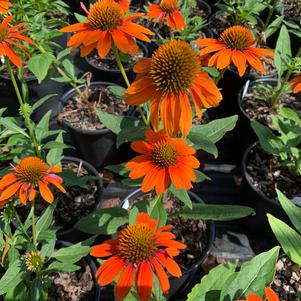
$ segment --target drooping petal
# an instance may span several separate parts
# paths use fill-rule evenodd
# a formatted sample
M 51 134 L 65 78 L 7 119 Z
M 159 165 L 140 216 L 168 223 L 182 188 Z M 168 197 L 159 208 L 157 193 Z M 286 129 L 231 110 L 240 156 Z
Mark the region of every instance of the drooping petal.
M 144 261 L 139 264 L 137 272 L 136 281 L 137 294 L 138 294 L 140 300 L 143 301 L 149 301 L 149 300 L 154 282 L 154 279 L 153 272 L 149 263 L 145 261 Z
M 159 281 L 159 283 L 160 287 L 163 292 L 163 293 L 167 293 L 169 291 L 170 287 L 169 279 L 168 278 L 166 273 L 162 267 L 155 258 L 151 258 L 151 260 L 150 261 L 154 268 Z
M 117 251 L 118 241 L 111 239 L 110 240 L 106 240 L 106 241 L 99 245 L 93 246 L 90 252 L 90 254 L 91 256 L 100 257 L 98 258 L 110 256 L 116 253 Z
M 0 202 L 1 202 L 10 198 L 17 192 L 21 185 L 20 181 L 15 183 L 9 186 L 3 190 L 0 196 Z
M 39 185 L 39 191 L 42 197 L 45 201 L 49 203 L 53 203 L 54 199 L 53 195 L 50 189 L 49 188 L 44 182 L 40 181 L 38 187 Z
M 175 277 L 181 277 L 182 273 L 180 268 L 176 262 L 168 256 L 164 254 L 158 252 L 156 255 L 157 260 L 166 268 L 169 273 Z
M 122 272 L 116 286 L 115 293 L 115 298 L 118 300 L 123 300 L 129 293 L 132 287 L 134 280 L 135 274 L 135 270 L 133 264 L 128 264 L 124 270 Z

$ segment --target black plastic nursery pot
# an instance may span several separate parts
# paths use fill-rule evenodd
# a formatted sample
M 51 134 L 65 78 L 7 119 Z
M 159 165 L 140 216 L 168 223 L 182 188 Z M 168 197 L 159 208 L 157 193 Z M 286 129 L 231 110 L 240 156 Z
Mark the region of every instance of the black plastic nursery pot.
M 89 56 L 87 56 L 83 59 L 85 60 L 87 65 L 89 65 L 89 68 L 93 75 L 93 80 L 96 81 L 106 81 L 125 86 L 125 83 L 122 75 L 119 69 L 117 68 L 105 68 L 98 66 L 94 64 L 89 60 Z M 124 66 L 125 71 L 130 81 L 134 79 L 135 75 L 132 69 L 134 67 L 132 66 Z M 149 51 L 148 53 L 148 49 L 145 44 L 138 41 L 137 43 L 139 48 L 140 49 L 141 49 L 143 53 L 143 57 L 148 57 Z
M 62 162 L 62 164 L 67 163 L 75 163 L 79 165 L 79 166 L 83 166 L 90 176 L 92 176 L 96 178 L 94 181 L 97 188 L 97 189 L 94 196 L 95 198 L 95 205 L 92 211 L 100 207 L 101 206 L 102 198 L 103 183 L 96 169 L 90 164 L 84 160 L 75 157 L 69 156 L 64 156 Z M 82 241 L 88 238 L 90 236 L 78 230 L 72 227 L 73 228 L 67 229 L 63 229 L 58 231 L 57 234 L 58 239 L 63 240 L 70 242 L 75 243 Z M 59 199 L 58 202 L 60 201 Z
M 251 144 L 258 140 L 258 139 L 250 124 L 251 120 L 250 116 L 246 112 L 242 105 L 244 95 L 247 93 L 248 89 L 257 85 L 261 83 L 267 83 L 273 85 L 277 85 L 277 79 L 269 78 L 263 78 L 256 80 L 252 81 L 248 81 L 243 85 L 238 94 L 237 99 L 237 104 L 239 111 L 238 110 L 239 118 L 236 127 L 234 131 L 234 138 L 236 145 L 239 157 L 241 159 L 244 152 L 247 147 Z
M 37 122 L 50 110 L 52 111 L 52 116 L 58 115 L 58 104 L 63 94 L 63 84 L 50 80 L 44 83 L 39 84 L 36 78 L 33 75 L 32 77 L 26 78 L 25 81 L 28 87 L 29 97 L 29 102 L 32 106 L 36 101 L 49 94 L 56 94 L 50 98 L 32 114 L 31 118 Z M 4 116 L 19 116 L 19 104 L 11 79 L 8 77 L 0 75 L 0 96 L 1 100 L 0 105 L 1 108 L 8 108 L 5 112 Z M 17 82 L 20 90 L 21 88 L 21 84 L 18 80 Z
M 193 265 L 185 271 L 184 270 L 181 278 L 175 278 L 171 276 L 169 277 L 170 283 L 170 288 L 169 292 L 166 296 L 167 300 L 176 300 L 176 294 L 184 290 L 189 286 L 200 267 L 208 255 L 213 246 L 213 243 L 215 239 L 215 223 L 212 221 L 208 221 L 207 224 L 209 229 L 208 230 L 209 234 L 207 246 L 206 247 L 195 261 Z M 122 207 L 128 209 L 131 201 L 140 196 L 144 194 L 141 190 L 142 189 L 138 189 L 133 192 L 124 199 Z M 191 191 L 187 191 L 193 202 L 198 203 L 204 203 L 204 201 L 197 195 Z
M 87 265 L 89 266 L 91 271 L 94 284 L 94 296 L 91 296 L 91 298 L 84 299 L 87 301 L 98 301 L 102 300 L 101 295 L 101 287 L 98 283 L 96 277 L 96 275 L 97 267 L 93 258 L 89 255 L 88 255 L 85 257 L 78 263 L 76 264 L 82 266 Z M 67 241 L 62 240 L 58 240 L 56 244 L 56 246 L 60 248 L 63 247 L 69 247 L 73 245 L 73 244 Z
M 127 143 L 117 149 L 116 144 L 116 135 L 110 130 L 106 128 L 95 130 L 88 130 L 76 128 L 64 119 L 63 121 L 63 126 L 70 134 L 74 146 L 78 152 L 79 156 L 94 166 L 98 170 L 99 170 L 110 164 L 118 164 L 127 160 L 131 153 Z M 63 106 L 77 93 L 75 89 L 72 89 L 63 96 L 61 101 Z M 92 82 L 90 87 L 104 87 L 114 85 L 113 83 L 105 82 Z M 85 84 L 78 87 L 81 91 L 85 88 Z
M 277 200 L 272 198 L 267 197 L 264 193 L 254 186 L 252 182 L 250 174 L 248 172 L 247 167 L 248 161 L 251 151 L 255 151 L 254 150 L 257 145 L 257 142 L 255 142 L 246 149 L 243 156 L 241 165 L 242 173 L 243 178 L 240 187 L 240 199 L 242 203 L 247 206 L 251 207 L 255 210 L 256 214 L 255 216 L 250 216 L 245 218 L 240 221 L 246 228 L 255 234 L 259 236 L 274 236 L 269 225 L 267 217 L 267 212 L 287 223 L 290 224 L 290 222 L 284 211 Z

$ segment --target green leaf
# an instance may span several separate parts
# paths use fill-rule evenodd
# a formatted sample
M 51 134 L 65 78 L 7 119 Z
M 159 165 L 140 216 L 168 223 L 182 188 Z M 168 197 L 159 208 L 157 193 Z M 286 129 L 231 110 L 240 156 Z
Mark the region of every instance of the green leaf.
M 76 223 L 74 227 L 79 230 L 86 233 L 93 234 L 103 234 L 110 235 L 115 233 L 119 227 L 127 223 L 129 218 L 127 210 L 117 207 L 113 207 L 115 208 L 110 208 L 98 209 L 86 216 L 82 218 Z
M 220 297 L 221 291 L 231 283 L 236 276 L 235 271 L 237 263 L 227 263 L 229 264 L 219 265 L 211 270 L 208 275 L 203 276 L 200 283 L 194 286 L 192 290 L 188 295 L 187 301 L 219 301 Z
M 213 143 L 215 143 L 219 141 L 226 133 L 226 132 L 231 131 L 234 129 L 238 119 L 238 115 L 235 115 L 228 117 L 214 120 L 206 124 L 193 126 L 191 130 L 192 133 L 200 133 L 208 138 Z
M 188 139 L 194 144 L 194 148 L 198 150 L 201 149 L 213 155 L 216 159 L 218 155 L 218 151 L 217 148 L 213 142 L 206 136 L 202 133 L 198 131 L 195 131 L 191 130 L 188 136 Z
M 282 207 L 288 216 L 290 220 L 296 229 L 300 234 L 301 232 L 301 208 L 298 206 L 297 206 L 290 200 L 280 191 L 277 189 L 276 188 L 277 196 Z
M 219 73 L 220 73 L 218 69 L 213 67 L 203 67 L 201 68 L 213 77 L 218 77 Z
M 166 224 L 167 218 L 167 213 L 164 207 L 161 196 L 156 196 L 155 199 L 148 203 L 149 205 L 149 207 L 148 212 L 151 218 L 156 219 L 158 222 L 158 227 L 164 226 Z
M 63 178 L 63 184 L 64 188 L 78 186 L 82 188 L 87 188 L 87 183 L 89 183 L 91 181 L 99 179 L 97 176 L 78 176 L 74 171 L 70 170 L 64 170 L 60 173 L 60 177 Z
M 41 250 L 41 255 L 44 257 L 50 257 L 54 250 L 55 249 L 56 239 L 51 239 L 53 240 L 47 240 L 46 243 L 43 244 Z
M 8 117 L 5 117 L 0 119 L 0 124 L 4 126 L 6 128 L 14 133 L 18 133 L 21 134 L 26 137 L 29 138 L 29 135 L 13 121 L 12 118 Z
M 124 87 L 116 85 L 110 85 L 112 86 L 108 86 L 107 88 L 111 93 L 120 98 L 124 98 L 124 94 L 126 90 Z
M 77 262 L 89 254 L 91 247 L 83 244 L 84 243 L 80 242 L 69 247 L 62 248 L 54 252 L 51 256 L 51 258 L 54 258 L 64 263 L 75 263 Z
M 84 23 L 86 21 L 87 17 L 79 14 L 78 13 L 74 13 L 74 15 L 77 21 L 81 23 Z
M 278 138 L 269 127 L 263 125 L 257 121 L 256 120 L 252 120 L 251 122 L 251 126 L 254 131 L 258 137 L 261 148 L 269 154 L 273 154 L 278 155 L 280 150 L 282 147 L 281 142 L 279 142 Z
M 39 143 L 41 143 L 42 140 L 45 133 L 46 132 L 47 132 L 49 128 L 49 124 L 50 118 L 52 112 L 50 111 L 48 111 L 42 118 L 36 126 L 35 131 L 36 137 Z
M 118 135 L 121 130 L 130 127 L 132 127 L 139 124 L 140 122 L 137 118 L 126 116 L 118 116 L 104 112 L 99 109 L 96 109 L 96 113 L 102 123 L 115 134 Z
M 57 271 L 72 272 L 76 271 L 80 269 L 80 266 L 76 265 L 72 263 L 68 263 L 55 261 L 49 265 L 47 270 L 53 271 Z
M 51 164 L 58 165 L 59 165 L 62 159 L 63 155 L 63 149 L 61 148 L 53 148 L 55 149 L 50 149 L 48 153 L 47 154 L 46 159 L 47 163 L 51 165 Z M 55 142 L 62 143 L 63 143 L 63 133 L 59 133 L 57 137 L 55 141 Z
M 291 49 L 291 43 L 289 33 L 286 26 L 282 25 L 277 41 L 275 50 L 276 54 L 275 58 L 274 59 L 275 66 L 277 70 L 278 74 L 279 79 L 287 69 L 286 60 L 290 57 L 292 56 Z
M 21 267 L 21 263 L 20 259 L 18 259 L 13 262 L 6 271 L 5 273 L 0 280 L 0 295 L 4 295 L 8 290 L 12 289 L 18 285 L 22 280 L 26 273 L 27 272 L 22 271 Z
M 56 206 L 56 203 L 52 203 L 54 204 L 49 205 L 38 220 L 36 225 L 37 237 L 38 241 L 41 232 L 47 230 L 50 226 L 52 222 L 53 217 L 53 213 Z
M 41 280 L 42 279 L 36 278 L 32 281 L 31 288 L 31 301 L 39 301 L 43 290 L 43 284 Z
M 13 289 L 8 290 L 5 296 L 5 301 L 21 301 L 28 300 L 28 290 L 26 286 L 23 282 L 22 282 L 17 285 L 18 286 L 11 288 Z
M 141 126 L 139 127 L 128 127 L 120 130 L 119 135 L 118 133 L 116 144 L 118 149 L 123 143 L 134 141 L 141 140 L 143 140 L 145 137 L 145 131 L 148 129 L 145 127 Z
M 57 94 L 51 94 L 47 95 L 43 97 L 34 103 L 31 108 L 31 114 L 35 111 L 41 106 L 48 100 L 52 97 L 57 96 Z
M 177 189 L 173 186 L 175 185 L 171 185 L 169 189 L 173 195 L 184 203 L 187 207 L 191 209 L 193 206 L 192 202 L 188 193 L 187 190 L 181 189 Z
M 267 214 L 269 222 L 270 225 L 274 234 L 281 245 L 284 251 L 291 260 L 301 266 L 301 235 L 285 223 L 282 221 L 269 214 Z
M 44 53 L 40 54 L 32 56 L 28 64 L 28 66 L 29 70 L 33 73 L 40 83 L 41 83 L 41 81 L 45 79 L 48 73 L 50 65 L 51 65 L 54 60 L 54 58 L 51 54 L 47 53 Z
M 187 208 L 181 209 L 178 214 L 182 217 L 188 219 L 201 219 L 205 220 L 224 221 L 228 221 L 245 217 L 251 215 L 255 215 L 255 211 L 250 207 L 234 205 L 224 205 L 202 204 L 193 204 L 191 210 Z
M 205 181 L 206 180 L 211 180 L 211 178 L 206 175 L 202 172 L 198 170 L 194 170 L 194 172 L 196 176 L 196 180 L 193 182 L 198 183 Z
M 115 173 L 119 175 L 124 177 L 128 175 L 129 171 L 125 166 L 125 164 L 124 163 L 120 164 L 114 165 L 109 165 L 104 168 Z
M 222 291 L 222 297 L 226 300 L 230 300 L 234 301 L 245 298 L 247 294 L 252 293 L 261 296 L 263 295 L 264 288 L 270 285 L 274 279 L 276 267 L 276 263 L 278 258 L 279 252 L 279 247 L 275 247 L 267 252 L 264 252 L 256 256 L 251 260 L 243 264 L 235 279 L 233 279 L 229 285 Z
M 269 37 L 276 32 L 279 28 L 284 18 L 284 16 L 279 16 L 274 20 L 270 24 L 265 31 L 265 37 L 267 38 Z

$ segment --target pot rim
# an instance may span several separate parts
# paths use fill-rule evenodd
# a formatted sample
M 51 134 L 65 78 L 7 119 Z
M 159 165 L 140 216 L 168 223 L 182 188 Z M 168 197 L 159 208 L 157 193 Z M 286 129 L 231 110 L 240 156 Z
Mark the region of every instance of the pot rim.
M 252 80 L 254 81 L 249 80 L 241 87 L 237 96 L 237 101 L 239 110 L 244 117 L 251 121 L 251 118 L 243 108 L 242 105 L 242 95 L 245 89 L 247 84 L 249 85 L 248 87 L 248 89 L 253 86 L 258 84 L 262 82 L 271 82 L 272 84 L 275 83 L 277 84 L 277 79 L 275 78 L 259 78 L 261 79 Z M 249 84 L 248 83 L 249 81 Z
M 102 201 L 103 186 L 103 182 L 99 174 L 95 168 L 88 162 L 80 158 L 75 157 L 71 156 L 63 156 L 62 162 L 65 161 L 73 162 L 78 163 L 82 163 L 82 164 L 87 171 L 95 176 L 99 177 L 93 181 L 97 182 L 96 183 L 97 188 L 95 200 L 96 200 L 94 209 L 92 210 L 98 209 Z M 78 231 L 73 226 L 68 229 L 64 230 L 59 230 L 57 234 L 62 237 L 71 234 L 74 230 Z
M 204 19 L 205 19 L 205 20 L 209 18 L 209 17 L 212 13 L 212 11 L 211 7 L 208 3 L 203 0 L 197 0 L 197 5 L 198 7 L 203 6 L 207 11 L 206 15 L 202 18 Z
M 111 130 L 105 127 L 102 129 L 92 130 L 77 128 L 75 127 L 70 123 L 64 119 L 62 120 L 63 126 L 64 126 L 78 132 L 89 135 L 101 135 L 107 134 L 113 132 Z M 60 101 L 60 102 L 64 108 L 65 105 L 71 98 L 72 97 L 77 94 L 76 89 L 72 88 L 63 95 Z M 90 85 L 94 87 L 95 86 L 101 86 L 105 87 L 110 86 L 118 86 L 117 84 L 109 82 L 103 81 L 92 81 Z M 77 87 L 81 90 L 85 89 L 85 84 L 83 84 Z
M 120 70 L 118 68 L 114 69 L 112 68 L 108 69 L 104 69 L 91 63 L 88 58 L 88 56 L 85 56 L 84 58 L 85 60 L 89 65 L 91 67 L 98 70 L 99 71 L 111 73 L 116 74 L 121 74 Z M 137 42 L 139 48 L 142 48 L 143 56 L 144 57 L 148 57 L 149 53 L 147 47 L 142 42 L 138 41 Z M 133 65 L 132 67 L 126 67 L 124 68 L 125 72 L 129 72 L 133 69 Z M 106 59 L 105 57 L 104 59 Z
M 194 270 L 198 269 L 204 260 L 208 255 L 213 246 L 213 243 L 215 239 L 216 235 L 215 223 L 211 220 L 209 220 L 205 222 L 207 222 L 209 230 L 209 236 L 208 241 L 206 246 L 200 255 L 195 261 L 197 262 L 191 266 L 186 270 L 183 272 L 182 276 L 183 276 L 190 273 Z M 139 188 L 134 191 L 124 198 L 121 204 L 122 208 L 124 204 L 124 203 L 137 195 L 144 194 L 141 189 L 142 188 Z M 206 204 L 205 203 L 197 194 L 189 190 L 190 191 L 187 191 L 190 196 L 190 197 L 194 198 L 197 202 Z M 175 279 L 171 275 L 170 279 Z
M 101 287 L 98 282 L 96 278 L 96 276 L 97 266 L 96 266 L 94 258 L 90 255 L 88 253 L 88 255 L 82 258 L 81 260 L 85 261 L 87 265 L 88 264 L 90 266 L 93 280 L 95 285 L 94 290 L 95 294 L 94 299 L 96 301 L 100 300 L 101 292 Z M 56 244 L 62 245 L 64 247 L 68 247 L 73 245 L 75 244 L 64 240 L 57 239 Z
M 280 208 L 281 207 L 279 203 L 274 199 L 268 197 L 260 190 L 258 190 L 256 189 L 251 181 L 251 177 L 247 170 L 247 161 L 249 157 L 249 155 L 252 149 L 253 149 L 258 145 L 258 141 L 253 143 L 244 151 L 244 153 L 242 158 L 241 167 L 243 177 L 246 181 L 247 183 L 254 192 L 260 196 L 260 198 L 267 202 L 272 204 Z

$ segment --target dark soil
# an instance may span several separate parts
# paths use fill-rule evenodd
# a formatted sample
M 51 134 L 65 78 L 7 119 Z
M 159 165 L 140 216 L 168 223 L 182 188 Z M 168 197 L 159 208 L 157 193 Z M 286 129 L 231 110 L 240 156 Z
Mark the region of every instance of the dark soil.
M 301 269 L 298 265 L 293 263 L 289 258 L 283 257 L 277 262 L 275 278 L 271 286 L 278 296 L 279 300 L 294 301 L 300 301 L 301 295 Z
M 99 56 L 97 52 L 98 51 L 93 51 L 89 56 L 88 54 L 87 59 L 90 64 L 96 68 L 102 70 L 110 71 L 113 70 L 119 72 L 120 72 L 114 56 L 112 52 L 111 51 L 105 59 L 104 59 Z M 132 69 L 136 62 L 144 56 L 143 50 L 139 49 L 138 54 L 134 56 L 130 56 L 126 55 L 125 58 L 127 59 L 123 60 L 123 65 L 126 71 Z
M 24 66 L 22 72 L 23 70 L 23 80 L 28 81 L 32 81 L 36 79 L 36 78 L 33 74 L 28 68 L 27 66 Z M 8 71 L 6 67 L 5 69 L 1 71 L 1 76 L 2 76 L 6 79 L 10 79 L 10 76 Z M 16 66 L 14 65 L 10 66 L 12 67 L 13 72 L 16 77 L 18 76 L 18 70 Z
M 300 0 L 279 0 L 279 1 L 283 6 L 283 13 L 286 18 L 291 19 L 299 18 L 301 14 L 301 4 Z
M 295 197 L 300 197 L 301 193 L 301 177 L 294 176 L 284 167 L 282 165 L 280 161 L 277 157 L 266 154 L 259 146 L 257 146 L 251 150 L 249 157 L 247 161 L 247 171 L 250 176 L 251 181 L 257 190 L 262 191 L 268 198 L 276 199 L 276 194 L 275 187 L 276 187 L 289 198 L 292 199 Z
M 245 96 L 241 102 L 242 107 L 249 117 L 251 119 L 255 119 L 260 122 L 272 128 L 272 121 L 271 116 L 278 113 L 277 108 L 274 109 L 269 107 L 265 101 L 258 99 L 259 96 L 262 96 L 260 88 L 258 85 L 252 85 L 248 90 Z M 301 110 L 301 96 L 298 94 L 281 94 L 279 102 L 279 106 L 284 106 L 296 110 Z M 268 100 L 269 96 L 268 95 L 264 95 L 265 100 Z
M 60 193 L 56 190 L 56 197 L 54 198 L 58 200 L 56 208 L 54 211 L 53 220 L 53 225 L 61 227 L 63 230 L 67 230 L 73 227 L 74 224 L 81 218 L 92 212 L 96 206 L 96 198 L 97 187 L 93 179 L 86 184 L 86 188 L 82 188 L 78 186 L 66 187 L 66 194 Z M 78 175 L 78 177 L 91 176 L 88 172 L 82 165 L 79 169 L 79 165 L 77 163 L 69 162 L 63 164 L 63 171 L 72 171 Z M 35 200 L 36 204 L 36 215 L 40 216 L 45 209 L 46 209 L 49 204 L 39 198 Z M 22 206 L 18 208 L 18 212 L 21 216 L 21 220 L 25 220 L 30 210 L 30 201 L 27 206 Z M 62 185 L 64 186 L 64 182 Z
M 234 21 L 231 16 L 231 15 L 226 12 L 221 12 L 214 14 L 211 18 L 209 24 L 210 29 L 214 32 L 214 34 L 218 36 L 226 29 L 231 26 L 235 25 Z M 259 24 L 254 24 L 248 21 L 246 21 L 241 24 L 239 24 L 248 28 L 252 31 L 255 36 L 259 36 L 259 34 L 261 31 Z
M 49 288 L 49 292 L 48 301 L 94 301 L 95 290 L 95 286 L 92 271 L 89 265 L 85 264 L 80 270 L 73 272 L 58 272 L 50 276 L 50 278 L 53 282 Z
M 169 216 L 179 211 L 183 208 L 183 203 L 171 195 L 166 199 L 164 201 L 164 206 L 166 210 L 169 217 L 167 223 L 168 224 L 173 225 L 173 229 L 171 230 L 176 236 L 176 240 L 184 243 L 187 247 L 186 249 L 181 251 L 179 255 L 175 257 L 176 262 L 181 266 L 182 272 L 188 269 L 195 263 L 201 255 L 203 251 L 206 247 L 208 243 L 209 237 L 207 222 L 202 220 L 186 220 L 178 216 L 172 217 Z M 148 193 L 141 196 L 132 201 L 132 204 L 138 201 L 147 200 L 149 201 L 153 200 L 154 196 L 152 193 Z
M 105 128 L 105 127 L 100 121 L 98 117 L 95 112 L 95 108 L 98 108 L 103 111 L 110 114 L 119 115 L 124 115 L 129 111 L 129 107 L 123 100 L 112 94 L 108 88 L 104 87 L 89 87 L 87 92 L 88 98 L 90 105 L 83 101 L 81 99 L 78 94 L 72 97 L 67 103 L 58 117 L 58 120 L 61 124 L 63 120 L 64 120 L 70 123 L 73 127 L 88 130 L 97 130 Z

